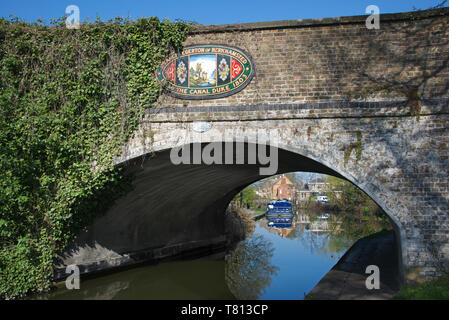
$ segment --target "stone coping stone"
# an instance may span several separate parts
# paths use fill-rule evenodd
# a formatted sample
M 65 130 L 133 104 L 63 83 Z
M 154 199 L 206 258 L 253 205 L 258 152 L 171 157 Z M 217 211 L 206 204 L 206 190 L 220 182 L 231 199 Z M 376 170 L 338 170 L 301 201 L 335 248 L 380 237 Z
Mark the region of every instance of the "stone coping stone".
M 356 16 L 351 16 L 324 18 L 306 19 L 288 20 L 272 21 L 248 23 L 217 25 L 197 25 L 191 30 L 190 34 L 215 33 L 242 31 L 262 30 L 311 27 L 333 25 L 366 23 L 365 22 L 368 15 L 358 15 Z M 449 15 L 449 7 L 436 9 L 412 11 L 413 12 L 392 13 L 380 14 L 381 21 L 398 21 L 422 19 Z
M 173 113 L 183 113 L 206 112 L 225 112 L 248 111 L 259 111 L 282 110 L 320 109 L 362 108 L 361 109 L 377 108 L 400 107 L 408 105 L 408 100 L 388 101 L 362 101 L 358 102 L 354 101 L 350 101 L 336 100 L 338 101 L 318 102 L 309 103 L 289 104 L 257 105 L 237 106 L 214 106 L 192 107 L 178 107 L 172 108 L 168 107 L 160 108 L 150 108 L 146 110 L 146 114 Z M 434 105 L 444 105 L 449 106 L 449 98 L 434 98 L 432 99 L 423 99 L 423 104 Z

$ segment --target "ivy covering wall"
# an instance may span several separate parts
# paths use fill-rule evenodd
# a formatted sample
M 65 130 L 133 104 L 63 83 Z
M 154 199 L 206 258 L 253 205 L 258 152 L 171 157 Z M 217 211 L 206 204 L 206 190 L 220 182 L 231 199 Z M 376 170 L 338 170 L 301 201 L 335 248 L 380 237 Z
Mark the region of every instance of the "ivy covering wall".
M 116 198 L 129 190 L 130 183 L 120 169 L 114 168 L 113 160 L 120 152 L 120 148 L 133 134 L 146 108 L 152 107 L 161 91 L 153 76 L 154 70 L 172 50 L 180 50 L 190 26 L 182 22 L 160 21 L 156 18 L 147 18 L 134 21 L 117 18 L 106 23 L 99 21 L 81 24 L 80 29 L 67 29 L 61 18 L 49 26 L 15 20 L 0 19 L 0 294 L 1 298 L 14 298 L 49 288 L 55 259 L 73 238 L 96 217 L 104 213 Z

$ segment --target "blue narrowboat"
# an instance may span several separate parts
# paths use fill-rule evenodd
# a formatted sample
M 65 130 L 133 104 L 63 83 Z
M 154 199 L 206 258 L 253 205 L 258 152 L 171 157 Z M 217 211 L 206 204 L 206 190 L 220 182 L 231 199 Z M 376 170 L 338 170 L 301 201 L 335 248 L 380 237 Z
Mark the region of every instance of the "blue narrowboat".
M 275 201 L 272 201 L 267 204 L 267 208 L 266 213 L 265 215 L 268 220 L 276 220 L 280 221 L 285 220 L 290 220 L 290 222 L 293 218 L 293 214 L 292 205 L 290 202 L 284 200 L 280 201 L 279 200 Z

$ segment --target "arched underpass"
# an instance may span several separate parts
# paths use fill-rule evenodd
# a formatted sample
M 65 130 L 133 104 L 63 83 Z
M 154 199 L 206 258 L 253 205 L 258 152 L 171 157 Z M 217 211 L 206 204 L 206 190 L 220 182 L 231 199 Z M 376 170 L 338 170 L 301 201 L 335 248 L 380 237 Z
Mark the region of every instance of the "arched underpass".
M 65 254 L 63 258 L 64 265 L 77 264 L 80 268 L 82 273 L 100 270 L 123 265 L 180 254 L 186 251 L 207 247 L 225 245 L 225 211 L 232 199 L 243 189 L 254 182 L 268 177 L 260 174 L 261 164 L 210 164 L 187 164 L 173 165 L 169 149 L 138 157 L 123 164 L 127 175 L 133 176 L 133 190 L 117 202 L 107 215 L 99 218 L 90 226 L 88 232 L 81 235 Z M 340 173 L 314 160 L 294 152 L 279 148 L 273 153 L 278 155 L 278 169 L 277 174 L 297 171 L 314 172 L 335 176 L 345 179 Z M 248 155 L 248 146 L 254 147 L 256 145 L 245 143 L 245 155 Z M 193 144 L 187 145 L 193 151 Z M 400 229 L 392 222 L 396 230 Z M 402 256 L 398 252 L 398 260 Z M 203 151 L 206 144 L 202 144 Z M 220 143 L 215 146 L 225 145 Z

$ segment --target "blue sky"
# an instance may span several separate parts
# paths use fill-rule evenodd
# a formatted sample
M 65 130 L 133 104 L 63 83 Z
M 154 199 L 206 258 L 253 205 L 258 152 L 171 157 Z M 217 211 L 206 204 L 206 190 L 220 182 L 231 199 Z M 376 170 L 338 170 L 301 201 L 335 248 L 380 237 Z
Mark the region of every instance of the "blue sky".
M 47 22 L 52 18 L 64 16 L 66 6 L 74 4 L 80 8 L 81 21 L 88 17 L 94 20 L 97 15 L 106 20 L 119 16 L 124 17 L 129 16 L 133 18 L 156 16 L 160 18 L 179 19 L 197 22 L 204 25 L 298 19 L 332 17 L 365 14 L 365 8 L 369 5 L 377 5 L 382 13 L 412 11 L 414 6 L 421 9 L 426 9 L 441 1 L 435 0 L 372 0 L 368 1 L 358 0 L 234 0 L 211 1 L 197 0 L 190 1 L 158 0 L 74 0 L 68 1 L 60 0 L 0 0 L 0 17 L 7 17 L 11 14 L 29 21 L 33 22 L 40 18 Z

